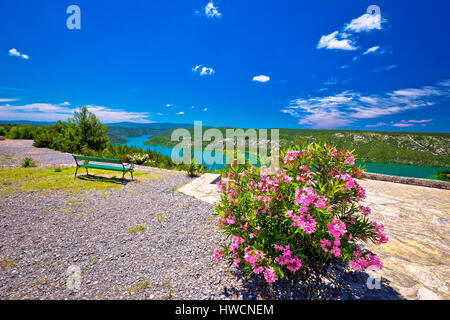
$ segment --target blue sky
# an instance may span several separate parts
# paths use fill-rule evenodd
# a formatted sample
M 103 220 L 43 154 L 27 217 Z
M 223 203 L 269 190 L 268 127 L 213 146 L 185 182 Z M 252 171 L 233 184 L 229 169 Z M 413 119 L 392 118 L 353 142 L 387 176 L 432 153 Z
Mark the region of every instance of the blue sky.
M 204 125 L 249 127 L 324 128 L 449 132 L 450 78 L 449 1 L 282 1 L 190 0 L 114 1 L 38 1 L 5 0 L 0 3 L 0 121 L 15 120 L 51 121 L 68 118 L 76 108 L 86 104 L 103 122 L 161 122 L 190 123 L 200 119 Z M 76 4 L 81 10 L 81 29 L 67 29 L 67 6 Z M 369 5 L 376 5 L 375 10 L 368 11 Z

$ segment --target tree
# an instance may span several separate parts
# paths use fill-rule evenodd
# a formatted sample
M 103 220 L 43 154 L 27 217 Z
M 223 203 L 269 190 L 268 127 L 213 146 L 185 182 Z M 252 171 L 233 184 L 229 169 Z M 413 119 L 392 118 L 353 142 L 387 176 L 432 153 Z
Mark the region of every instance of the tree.
M 94 113 L 90 112 L 87 108 L 83 106 L 79 112 L 74 112 L 74 117 L 70 121 L 77 125 L 80 131 L 80 135 L 82 144 L 93 150 L 98 151 L 102 150 L 106 148 L 109 142 L 108 136 L 106 134 L 108 127 L 103 125 L 97 118 Z

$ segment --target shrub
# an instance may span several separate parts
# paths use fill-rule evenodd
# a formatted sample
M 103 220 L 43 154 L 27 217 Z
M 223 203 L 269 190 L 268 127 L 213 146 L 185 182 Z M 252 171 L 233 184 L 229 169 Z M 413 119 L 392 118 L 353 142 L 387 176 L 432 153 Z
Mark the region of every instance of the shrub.
M 450 170 L 441 170 L 437 172 L 435 176 L 436 179 L 444 181 L 450 181 Z
M 34 167 L 36 166 L 33 160 L 32 159 L 27 157 L 23 159 L 22 166 L 23 168 Z
M 191 163 L 185 166 L 187 174 L 190 177 L 194 177 L 199 175 L 204 171 L 205 167 L 204 165 L 196 163 L 194 158 L 191 158 Z
M 230 170 L 227 183 L 223 182 L 218 183 L 221 199 L 215 208 L 218 218 L 218 228 L 231 237 L 231 243 L 215 249 L 215 256 L 219 261 L 222 256 L 232 256 L 235 266 L 244 268 L 250 275 L 263 274 L 267 282 L 271 283 L 283 277 L 286 271 L 295 272 L 312 260 L 326 262 L 336 259 L 340 259 L 349 263 L 354 269 L 362 270 L 370 266 L 382 267 L 382 261 L 371 252 L 360 247 L 357 243 L 361 241 L 371 241 L 379 244 L 387 242 L 387 238 L 383 231 L 383 226 L 368 220 L 370 208 L 359 205 L 359 201 L 365 197 L 365 190 L 353 179 L 361 176 L 362 169 L 355 167 L 355 158 L 350 151 L 338 150 L 331 145 L 305 144 L 280 151 L 280 168 L 270 175 L 268 168 L 233 166 Z
M 135 154 L 127 156 L 127 162 L 132 163 L 137 165 L 141 165 L 148 161 L 149 161 L 149 155 L 147 154 Z

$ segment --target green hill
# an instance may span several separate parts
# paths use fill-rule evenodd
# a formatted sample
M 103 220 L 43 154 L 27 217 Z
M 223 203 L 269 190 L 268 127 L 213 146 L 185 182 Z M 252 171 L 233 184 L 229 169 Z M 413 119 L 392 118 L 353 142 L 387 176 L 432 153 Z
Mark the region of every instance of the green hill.
M 439 166 L 450 166 L 450 133 L 402 132 L 389 132 L 373 131 L 309 129 L 279 129 L 280 146 L 288 145 L 300 141 L 329 143 L 334 145 L 338 148 L 354 150 L 360 160 L 367 161 L 389 163 L 400 163 L 424 165 Z M 170 129 L 162 132 L 157 133 L 148 140 L 145 144 L 150 144 L 166 146 L 175 146 L 179 141 L 171 141 L 171 135 L 174 129 Z M 226 127 L 218 128 L 225 138 Z M 207 148 L 212 142 L 203 142 L 203 148 Z M 194 128 L 185 128 L 191 133 L 192 139 Z M 222 145 L 223 141 L 215 141 L 215 145 Z M 203 127 L 204 131 L 210 127 Z

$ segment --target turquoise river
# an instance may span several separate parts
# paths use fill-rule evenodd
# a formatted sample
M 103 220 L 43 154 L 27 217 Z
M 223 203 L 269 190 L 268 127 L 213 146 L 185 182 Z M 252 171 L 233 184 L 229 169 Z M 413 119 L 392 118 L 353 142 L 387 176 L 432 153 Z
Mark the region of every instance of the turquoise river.
M 426 166 L 409 165 L 399 164 L 383 163 L 361 162 L 357 162 L 357 164 L 364 166 L 367 172 L 391 175 L 396 176 L 410 177 L 432 179 L 436 172 L 443 169 L 447 169 L 449 168 Z M 173 148 L 169 147 L 153 145 L 144 145 L 143 143 L 148 140 L 149 134 L 144 136 L 132 137 L 124 137 L 128 141 L 124 145 L 137 147 L 145 150 L 149 149 L 170 157 L 172 153 Z M 206 165 L 210 170 L 221 169 L 223 168 L 223 164 L 215 164 L 211 165 Z

